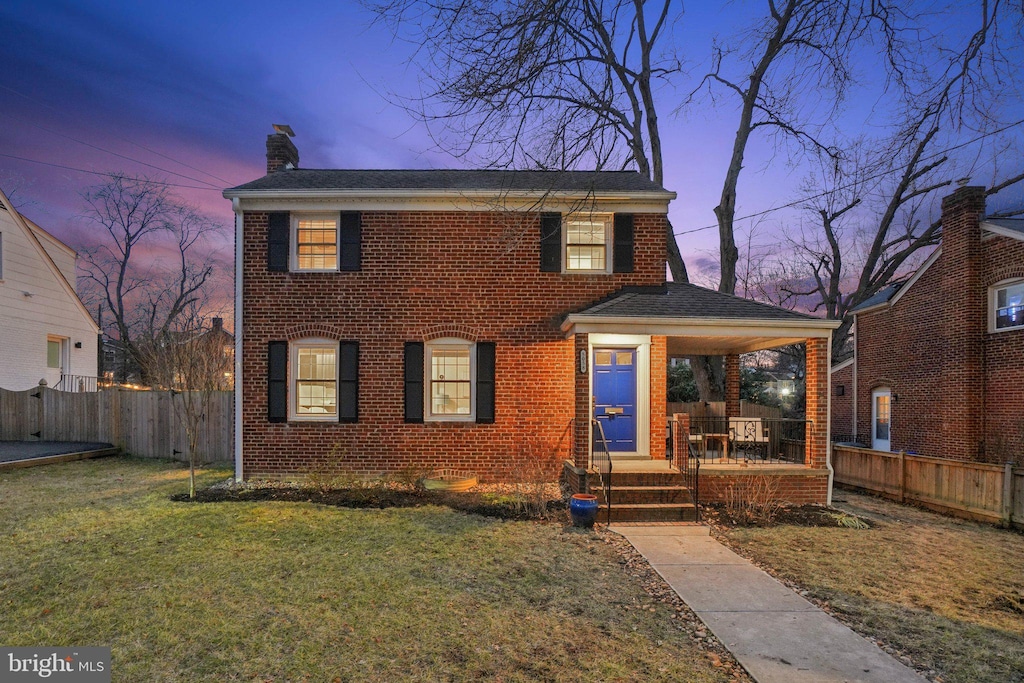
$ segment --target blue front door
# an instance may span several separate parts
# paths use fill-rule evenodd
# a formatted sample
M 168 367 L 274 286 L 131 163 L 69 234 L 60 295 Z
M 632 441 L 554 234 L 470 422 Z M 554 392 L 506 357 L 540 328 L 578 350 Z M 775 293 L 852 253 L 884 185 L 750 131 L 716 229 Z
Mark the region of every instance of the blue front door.
M 603 428 L 609 452 L 635 452 L 637 436 L 636 401 L 637 397 L 636 349 L 617 349 L 595 348 L 593 365 L 594 413 Z M 600 448 L 600 444 L 595 444 L 595 448 Z

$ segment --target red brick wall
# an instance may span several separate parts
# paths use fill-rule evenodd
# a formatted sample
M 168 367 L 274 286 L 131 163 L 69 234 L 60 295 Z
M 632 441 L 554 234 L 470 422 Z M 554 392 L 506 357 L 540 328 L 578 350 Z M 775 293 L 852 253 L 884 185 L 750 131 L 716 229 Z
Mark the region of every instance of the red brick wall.
M 818 470 L 803 472 L 788 471 L 782 474 L 779 470 L 767 469 L 761 472 L 755 469 L 710 472 L 702 467 L 700 475 L 699 503 L 725 503 L 729 501 L 731 487 L 735 496 L 738 487 L 748 490 L 760 491 L 769 486 L 768 491 L 774 494 L 775 499 L 796 505 L 809 504 L 826 504 L 828 494 L 828 470 Z
M 635 220 L 635 273 L 607 275 L 569 275 L 539 272 L 539 217 L 535 215 L 476 212 L 364 212 L 362 271 L 341 273 L 271 273 L 266 266 L 267 214 L 245 213 L 243 223 L 243 431 L 244 477 L 282 477 L 312 472 L 374 474 L 409 467 L 451 467 L 475 471 L 485 480 L 514 479 L 542 459 L 552 480 L 571 451 L 576 369 L 575 343 L 558 329 L 562 316 L 626 285 L 661 285 L 665 272 L 665 216 L 637 214 Z M 404 424 L 403 419 L 403 343 L 450 335 L 496 343 L 496 424 L 489 425 L 458 423 Z M 360 384 L 359 423 L 267 423 L 267 341 L 299 338 L 310 334 L 360 342 Z
M 832 436 L 833 440 L 838 436 L 853 434 L 853 368 L 852 364 L 842 369 L 831 373 L 832 396 L 831 403 L 831 425 Z M 843 396 L 837 395 L 838 387 L 843 387 Z
M 986 333 L 984 350 L 985 364 L 985 461 L 996 463 L 1013 462 L 1024 465 L 1024 330 L 1017 330 Z M 1024 278 L 1024 242 L 1006 237 L 996 237 L 982 241 L 984 267 L 982 285 L 986 298 L 986 314 L 988 290 L 992 285 L 1013 278 Z
M 806 340 L 806 419 L 812 423 L 807 426 L 805 445 L 805 462 L 809 468 L 826 468 L 828 449 L 828 398 L 829 366 L 828 361 L 829 339 L 816 338 Z
M 651 422 L 650 437 L 650 452 L 653 459 L 665 459 L 667 455 L 667 375 L 668 360 L 667 355 L 667 338 L 663 336 L 652 336 L 651 342 L 650 401 Z
M 859 436 L 870 440 L 871 390 L 886 385 L 899 397 L 892 405 L 891 448 L 924 455 L 993 462 L 1024 459 L 1024 330 L 988 333 L 988 290 L 991 285 L 1010 277 L 1024 277 L 1024 242 L 1004 237 L 980 239 L 978 198 L 964 188 L 944 203 L 942 254 L 910 289 L 890 308 L 857 316 L 857 418 Z

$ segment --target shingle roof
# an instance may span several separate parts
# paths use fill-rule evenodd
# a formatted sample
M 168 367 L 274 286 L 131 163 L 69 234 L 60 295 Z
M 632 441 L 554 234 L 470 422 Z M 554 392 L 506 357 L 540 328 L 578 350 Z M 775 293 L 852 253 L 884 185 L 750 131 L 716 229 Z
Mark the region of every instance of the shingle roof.
M 718 319 L 788 321 L 821 320 L 814 316 L 723 293 L 686 283 L 668 283 L 662 288 L 626 288 L 605 300 L 580 311 L 576 315 L 615 317 L 713 318 Z
M 350 190 L 521 191 L 599 192 L 609 191 L 666 193 L 664 188 L 635 171 L 521 171 L 499 170 L 379 170 L 331 169 L 293 169 L 278 171 L 226 191 L 306 190 Z
M 906 283 L 905 280 L 888 285 L 852 309 L 850 313 L 856 313 L 890 301 Z

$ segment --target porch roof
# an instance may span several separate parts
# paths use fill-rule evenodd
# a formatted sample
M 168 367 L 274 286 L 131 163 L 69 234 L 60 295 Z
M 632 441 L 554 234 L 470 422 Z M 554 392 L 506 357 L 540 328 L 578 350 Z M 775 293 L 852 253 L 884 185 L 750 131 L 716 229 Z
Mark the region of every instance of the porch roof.
M 651 288 L 626 288 L 587 308 L 567 316 L 560 328 L 568 335 L 579 333 L 634 334 L 664 335 L 668 337 L 668 355 L 675 356 L 700 354 L 713 355 L 743 353 L 803 342 L 809 338 L 828 338 L 840 323 L 726 294 L 685 283 L 667 283 L 663 286 Z

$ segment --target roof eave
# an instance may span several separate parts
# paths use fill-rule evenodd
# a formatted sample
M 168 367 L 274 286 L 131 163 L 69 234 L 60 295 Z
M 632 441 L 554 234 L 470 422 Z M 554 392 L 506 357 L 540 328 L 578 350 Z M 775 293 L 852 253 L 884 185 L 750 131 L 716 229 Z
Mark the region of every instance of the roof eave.
M 766 336 L 820 338 L 828 336 L 841 325 L 841 321 L 814 318 L 785 320 L 730 318 L 650 316 L 642 317 L 571 314 L 562 322 L 561 329 L 564 333 L 580 332 L 609 333 L 620 332 L 642 333 L 670 336 Z
M 244 189 L 230 188 L 223 191 L 223 197 L 230 199 L 268 199 L 293 200 L 334 198 L 403 199 L 492 199 L 496 196 L 519 199 L 539 199 L 547 197 L 562 199 L 610 200 L 615 201 L 638 199 L 669 202 L 677 198 L 677 193 L 668 191 L 587 191 L 482 189 L 462 190 L 440 189 L 395 189 L 385 188 L 363 189 L 329 188 L 307 189 Z

